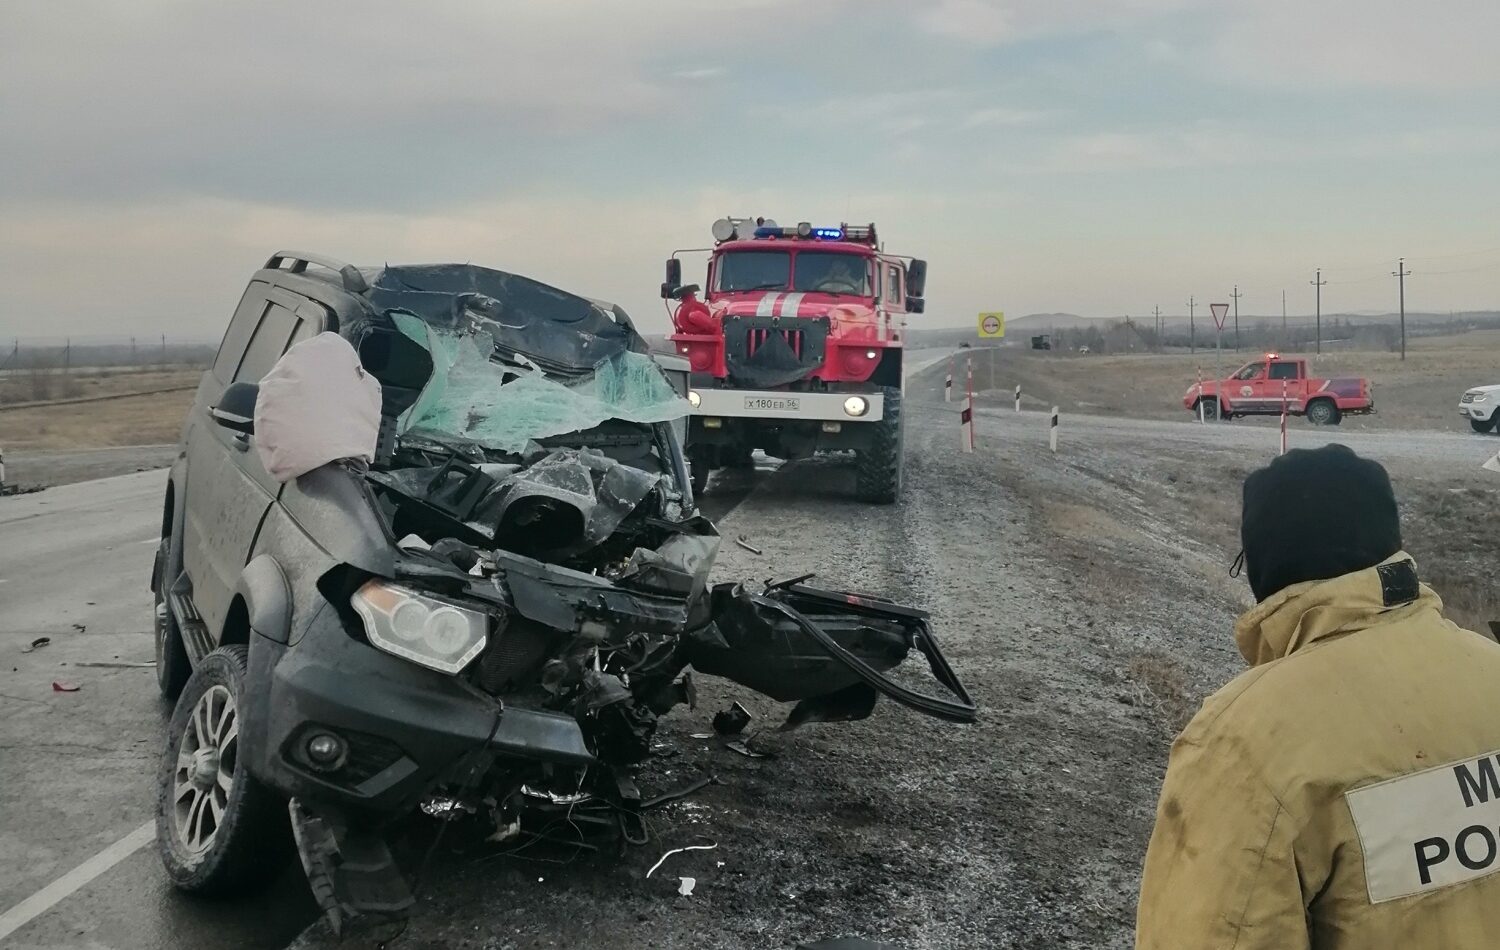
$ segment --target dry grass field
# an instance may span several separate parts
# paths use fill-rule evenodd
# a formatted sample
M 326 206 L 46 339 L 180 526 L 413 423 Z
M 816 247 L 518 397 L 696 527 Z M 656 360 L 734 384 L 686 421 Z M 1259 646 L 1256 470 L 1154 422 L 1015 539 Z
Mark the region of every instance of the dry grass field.
M 1000 352 L 977 348 L 960 356 L 954 385 L 963 386 L 963 360 L 973 354 L 976 391 L 987 391 L 986 402 L 1005 402 L 1016 383 L 1021 383 L 1026 406 L 1057 405 L 1067 412 L 1172 419 L 1188 417 L 1180 400 L 1201 367 L 1207 379 L 1214 376 L 1215 358 L 1212 348 L 1192 354 L 1096 355 L 1007 349 Z M 1350 351 L 1311 356 L 1313 372 L 1320 376 L 1363 375 L 1372 381 L 1377 414 L 1347 419 L 1343 425 L 1355 429 L 1440 429 L 1467 432 L 1468 426 L 1456 411 L 1463 390 L 1478 385 L 1500 383 L 1500 329 L 1465 334 L 1414 340 L 1403 363 L 1394 352 Z M 1223 363 L 1225 375 L 1261 354 L 1225 349 Z
M 141 371 L 115 371 L 96 373 L 74 373 L 65 379 L 59 376 L 45 386 L 53 400 L 104 397 L 90 401 L 8 408 L 34 400 L 37 388 L 29 374 L 0 380 L 0 446 L 9 452 L 34 450 L 87 449 L 116 446 L 149 445 L 176 442 L 201 371 L 197 369 L 156 369 Z

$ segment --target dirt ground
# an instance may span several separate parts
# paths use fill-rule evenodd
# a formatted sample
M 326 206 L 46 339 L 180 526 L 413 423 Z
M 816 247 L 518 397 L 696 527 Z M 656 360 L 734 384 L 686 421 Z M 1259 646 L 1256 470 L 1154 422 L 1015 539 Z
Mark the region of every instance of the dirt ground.
M 960 354 L 954 386 L 963 388 L 965 359 L 973 357 L 976 391 L 992 390 L 985 399 L 994 405 L 1006 402 L 1018 381 L 1023 386 L 1023 405 L 1033 409 L 1056 404 L 1066 411 L 1147 418 L 1182 419 L 1190 414 L 1182 408 L 1182 395 L 1196 380 L 1200 367 L 1208 380 L 1214 377 L 1215 357 L 1211 348 L 1191 354 L 1094 355 L 1004 348 L 979 348 Z M 1457 411 L 1460 395 L 1473 386 L 1500 383 L 1500 330 L 1485 330 L 1454 336 L 1413 340 L 1404 363 L 1395 352 L 1351 351 L 1312 356 L 1312 371 L 1322 376 L 1364 376 L 1371 379 L 1377 414 L 1347 418 L 1343 425 L 1352 430 L 1408 429 L 1466 431 L 1469 427 Z M 1223 358 L 1225 376 L 1260 354 L 1225 350 Z M 1273 419 L 1261 419 L 1236 424 L 1275 424 Z
M 652 844 L 611 855 L 493 854 L 446 844 L 425 879 L 416 916 L 393 949 L 538 947 L 783 948 L 822 938 L 859 935 L 907 948 L 1122 948 L 1130 946 L 1139 873 L 1170 739 L 1200 698 L 1241 668 L 1228 630 L 1247 595 L 1224 571 L 1228 556 L 1145 507 L 1102 460 L 1047 457 L 1038 442 L 1012 437 L 989 439 L 973 455 L 959 454 L 955 414 L 940 402 L 938 372 L 913 383 L 909 406 L 908 490 L 900 507 L 874 508 L 850 501 L 848 471 L 829 461 L 786 466 L 719 524 L 726 539 L 745 534 L 762 555 L 726 543 L 716 576 L 750 583 L 815 570 L 825 584 L 879 592 L 931 610 L 941 645 L 982 708 L 980 723 L 966 728 L 926 719 L 886 700 L 869 721 L 775 733 L 784 709 L 730 684 L 699 678 L 699 707 L 665 719 L 658 753 L 639 778 L 648 795 L 704 774 L 719 782 L 652 816 Z M 756 713 L 754 741 L 772 757 L 749 759 L 693 735 L 706 732 L 712 714 L 736 699 Z M 649 880 L 645 873 L 667 850 L 693 843 L 717 847 L 674 855 Z M 314 931 L 298 947 L 335 946 Z M 697 880 L 692 897 L 676 893 L 682 876 Z

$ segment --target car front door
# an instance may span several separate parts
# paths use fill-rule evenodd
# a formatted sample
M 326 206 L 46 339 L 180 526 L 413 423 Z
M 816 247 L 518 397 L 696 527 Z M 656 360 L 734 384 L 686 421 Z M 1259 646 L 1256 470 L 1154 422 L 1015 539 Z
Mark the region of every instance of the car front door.
M 1262 408 L 1266 373 L 1266 362 L 1260 361 L 1249 364 L 1237 371 L 1228 385 L 1224 394 L 1227 404 L 1236 412 L 1257 411 Z
M 282 487 L 265 472 L 250 436 L 216 425 L 207 413 L 217 398 L 193 409 L 204 417 L 193 421 L 197 436 L 190 441 L 184 522 L 184 568 L 192 582 L 192 601 L 217 640 L 233 594 L 264 516 Z M 257 323 L 238 362 L 226 382 L 259 382 L 291 344 L 319 333 L 327 320 L 322 308 L 277 288 L 269 288 Z

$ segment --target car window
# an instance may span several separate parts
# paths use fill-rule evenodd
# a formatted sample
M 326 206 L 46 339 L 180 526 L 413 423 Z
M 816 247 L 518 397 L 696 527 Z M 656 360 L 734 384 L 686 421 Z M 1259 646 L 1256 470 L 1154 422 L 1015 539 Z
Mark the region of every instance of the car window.
M 247 288 L 227 327 L 212 369 L 214 377 L 226 384 L 230 381 L 243 356 L 248 339 L 259 324 L 268 306 L 265 295 L 267 286 L 264 282 L 252 281 Z
M 869 268 L 865 258 L 855 254 L 803 251 L 797 255 L 793 279 L 793 290 L 800 292 L 816 292 L 863 295 L 871 295 Z
M 1294 380 L 1298 378 L 1298 364 L 1293 362 L 1272 363 L 1270 373 L 1270 379 L 1281 379 Z
M 717 291 L 725 292 L 785 289 L 790 271 L 790 256 L 787 252 L 773 251 L 742 251 L 723 254 L 719 259 L 715 278 Z
M 273 303 L 268 306 L 247 347 L 233 381 L 259 382 L 270 370 L 287 348 L 299 321 L 293 313 L 282 306 Z
M 1264 377 L 1266 363 L 1258 362 L 1247 365 L 1233 377 L 1238 380 L 1250 380 Z

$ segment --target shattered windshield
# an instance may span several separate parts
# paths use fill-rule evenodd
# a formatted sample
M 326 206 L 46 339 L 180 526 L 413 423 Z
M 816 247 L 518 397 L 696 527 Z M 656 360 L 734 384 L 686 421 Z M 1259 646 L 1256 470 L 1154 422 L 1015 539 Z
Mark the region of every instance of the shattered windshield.
M 390 313 L 397 330 L 430 351 L 434 368 L 415 403 L 398 418 L 398 432 L 474 443 L 486 449 L 515 454 L 524 452 L 529 442 L 594 428 L 611 419 L 648 425 L 686 417 L 689 407 L 650 355 L 622 350 L 600 361 L 589 374 L 565 381 L 548 375 L 521 355 L 499 362 L 494 338 L 489 333 L 441 330 L 411 314 Z

